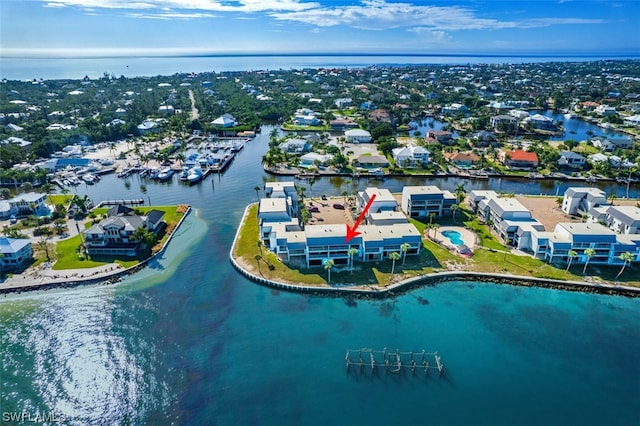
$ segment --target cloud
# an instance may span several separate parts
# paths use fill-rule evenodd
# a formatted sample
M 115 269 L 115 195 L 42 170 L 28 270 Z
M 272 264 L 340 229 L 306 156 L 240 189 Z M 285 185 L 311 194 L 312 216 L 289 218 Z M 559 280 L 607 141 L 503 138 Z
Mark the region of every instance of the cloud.
M 320 27 L 346 26 L 366 30 L 383 30 L 399 28 L 426 28 L 433 31 L 448 31 L 517 28 L 531 28 L 555 25 L 580 24 L 596 24 L 604 22 L 598 19 L 568 18 L 548 18 L 516 20 L 504 20 L 481 17 L 471 8 L 464 6 L 446 6 L 426 5 L 420 0 L 412 0 L 415 2 L 389 2 L 385 0 L 362 0 L 354 4 L 337 5 L 333 0 L 324 0 L 325 4 L 318 2 L 303 0 L 56 0 L 52 2 L 43 0 L 45 7 L 76 7 L 90 10 L 94 12 L 100 9 L 117 9 L 126 11 L 128 16 L 139 18 L 172 19 L 190 19 L 211 18 L 210 13 L 243 13 L 250 14 L 262 12 L 277 21 L 294 22 Z
M 568 18 L 544 18 L 532 20 L 506 21 L 479 17 L 470 8 L 458 6 L 433 6 L 408 3 L 391 3 L 384 0 L 363 0 L 357 5 L 349 5 L 330 7 L 316 7 L 298 11 L 270 12 L 270 16 L 278 20 L 293 21 L 324 27 L 343 25 L 366 30 L 381 30 L 399 28 L 427 28 L 431 30 L 448 31 L 487 29 L 526 28 L 565 24 L 596 24 L 604 21 L 596 19 Z
M 53 3 L 46 4 L 54 4 L 59 7 L 65 6 L 87 8 L 93 8 L 133 10 L 160 10 L 164 9 L 198 11 L 213 12 L 243 12 L 247 13 L 269 11 L 301 11 L 310 8 L 319 7 L 319 4 L 314 2 L 301 2 L 301 0 L 153 0 L 139 1 L 117 0 L 60 0 Z

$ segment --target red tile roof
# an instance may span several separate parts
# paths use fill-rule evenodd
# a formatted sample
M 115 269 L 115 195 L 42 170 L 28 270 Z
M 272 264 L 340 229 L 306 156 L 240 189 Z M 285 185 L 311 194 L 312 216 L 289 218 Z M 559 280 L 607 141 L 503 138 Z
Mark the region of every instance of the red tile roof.
M 515 150 L 507 153 L 509 157 L 512 161 L 517 161 L 538 162 L 538 158 L 536 152 L 530 152 L 522 150 Z

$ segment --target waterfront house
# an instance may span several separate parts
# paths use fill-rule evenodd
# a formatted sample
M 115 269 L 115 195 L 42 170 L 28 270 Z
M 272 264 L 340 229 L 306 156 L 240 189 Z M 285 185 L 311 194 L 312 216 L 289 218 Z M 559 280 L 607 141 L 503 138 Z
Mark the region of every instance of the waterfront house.
M 498 156 L 499 160 L 506 166 L 510 168 L 517 169 L 532 169 L 538 167 L 538 155 L 534 152 L 530 152 L 522 150 L 514 150 L 512 151 L 501 151 Z
M 288 139 L 278 145 L 280 150 L 287 153 L 302 154 L 310 150 L 310 145 L 307 140 L 303 139 L 294 138 L 292 139 Z
M 343 117 L 339 117 L 330 121 L 329 125 L 333 131 L 341 131 L 347 129 L 358 127 L 358 123 L 351 119 Z
M 305 154 L 300 157 L 300 162 L 299 166 L 306 168 L 317 165 L 322 166 L 326 166 L 333 158 L 333 154 L 321 154 L 314 152 L 310 152 Z
M 561 208 L 563 212 L 569 215 L 580 215 L 587 214 L 595 207 L 606 205 L 608 204 L 605 193 L 600 188 L 582 187 L 570 187 L 564 192 Z
M 31 192 L 27 193 L 24 193 L 10 199 L 9 203 L 11 207 L 12 214 L 19 216 L 24 215 L 36 214 L 45 210 L 46 210 L 46 194 Z
M 296 114 L 298 115 L 295 115 L 293 120 L 293 124 L 299 126 L 316 126 L 320 124 L 320 122 L 316 115 L 310 114 L 304 115 L 300 114 Z
M 623 121 L 625 125 L 636 126 L 640 126 L 640 114 L 636 114 L 631 116 L 623 117 Z
M 372 111 L 368 114 L 369 121 L 370 120 L 378 123 L 382 122 L 392 124 L 393 120 L 392 116 L 387 110 L 383 109 L 376 109 Z
M 82 232 L 88 255 L 113 255 L 136 256 L 142 248 L 142 242 L 134 237 L 136 232 L 140 227 L 157 234 L 164 225 L 163 217 L 165 212 L 157 210 L 150 210 L 144 215 L 137 215 L 131 208 L 121 205 L 116 205 L 109 210 L 105 219 Z
M 498 115 L 490 117 L 490 123 L 491 127 L 497 131 L 513 131 L 517 129 L 517 120 L 514 116 L 510 115 L 506 115 Z
M 428 143 L 432 143 L 436 142 L 442 144 L 449 144 L 452 140 L 452 132 L 441 130 L 428 130 L 425 137 L 425 141 Z
M 352 129 L 345 132 L 345 139 L 347 143 L 370 143 L 372 139 L 370 132 L 366 130 L 360 129 Z
M 154 120 L 146 120 L 137 126 L 138 133 L 142 135 L 152 132 L 156 131 L 158 130 L 159 122 Z
M 369 168 L 371 167 L 376 168 L 380 167 L 383 168 L 389 166 L 389 161 L 385 157 L 377 155 L 360 155 L 353 160 L 353 165 L 358 167 Z
M 392 156 L 397 166 L 405 168 L 413 167 L 428 164 L 429 161 L 430 151 L 423 147 L 410 144 L 406 146 L 392 149 Z
M 551 118 L 545 116 L 540 114 L 535 114 L 528 117 L 523 120 L 524 123 L 531 123 L 535 128 L 539 130 L 552 131 L 556 131 L 557 127 Z
M 8 271 L 20 270 L 30 262 L 32 258 L 32 251 L 30 239 L 23 239 L 9 238 L 2 236 L 0 239 L 0 263 L 0 272 L 4 273 Z
M 610 152 L 618 148 L 623 149 L 630 148 L 633 144 L 633 140 L 629 138 L 596 138 L 592 140 L 593 146 L 601 149 L 606 152 Z
M 226 113 L 212 121 L 211 124 L 218 127 L 227 128 L 234 127 L 238 125 L 238 124 L 237 120 L 230 114 Z
M 438 216 L 451 213 L 451 206 L 457 203 L 456 196 L 447 190 L 442 190 L 435 186 L 430 185 L 428 186 L 404 186 L 402 191 L 401 202 L 401 207 L 406 215 L 413 218 L 418 217 L 429 217 L 432 213 Z
M 469 111 L 468 107 L 462 104 L 458 103 L 452 103 L 452 104 L 442 107 L 441 111 L 443 115 L 463 114 L 467 114 Z
M 453 153 L 446 153 L 444 156 L 455 165 L 459 167 L 470 167 L 480 161 L 480 157 L 472 152 L 455 152 Z
M 577 153 L 570 151 L 559 151 L 560 158 L 557 160 L 557 164 L 561 167 L 565 167 L 577 169 L 580 169 L 584 167 L 586 159 L 581 155 Z
M 633 206 L 609 206 L 606 211 L 606 218 L 605 220 L 609 228 L 618 233 L 627 234 L 640 234 L 640 208 Z
M 606 117 L 604 116 L 609 116 L 616 115 L 617 113 L 616 108 L 610 106 L 605 104 L 601 104 L 603 105 L 600 105 L 595 108 L 595 112 L 601 116 Z

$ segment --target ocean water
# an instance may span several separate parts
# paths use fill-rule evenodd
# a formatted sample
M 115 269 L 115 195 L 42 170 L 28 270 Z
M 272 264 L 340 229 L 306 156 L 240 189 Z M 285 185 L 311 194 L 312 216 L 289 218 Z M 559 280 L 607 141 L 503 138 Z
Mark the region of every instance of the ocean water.
M 638 59 L 637 51 L 624 54 L 611 56 L 593 55 L 569 56 L 521 55 L 508 56 L 476 55 L 394 55 L 330 54 L 326 55 L 308 54 L 274 55 L 231 55 L 148 57 L 103 57 L 93 58 L 71 57 L 34 58 L 26 57 L 1 57 L 0 77 L 12 80 L 51 79 L 81 79 L 85 76 L 92 78 L 100 78 L 105 74 L 129 77 L 167 75 L 178 73 L 266 70 L 284 70 L 321 67 L 352 68 L 389 65 L 474 64 L 519 63 L 566 61 L 579 62 L 607 59 Z
M 187 202 L 195 208 L 160 260 L 118 284 L 0 297 L 0 408 L 1 413 L 56 414 L 72 425 L 134 424 L 172 425 L 321 425 L 334 424 L 383 425 L 393 423 L 419 425 L 638 425 L 640 414 L 640 299 L 471 282 L 455 282 L 421 288 L 389 300 L 357 300 L 355 304 L 344 300 L 281 292 L 252 283 L 237 273 L 228 260 L 229 250 L 245 205 L 257 198 L 253 187 L 271 178 L 260 169 L 260 158 L 267 149 L 268 130 L 248 144 L 223 176 L 213 176 L 191 188 L 174 181 L 169 184 L 147 183 L 147 192 L 142 194 L 136 177 L 131 178 L 129 191 L 116 176 L 107 176 L 96 186 L 76 189 L 106 198 L 143 195 L 156 204 Z M 443 376 L 424 374 L 346 371 L 344 359 L 346 349 L 386 348 L 392 351 L 438 351 L 446 368 Z M 309 192 L 341 193 L 342 187 L 354 183 L 329 178 L 316 184 Z

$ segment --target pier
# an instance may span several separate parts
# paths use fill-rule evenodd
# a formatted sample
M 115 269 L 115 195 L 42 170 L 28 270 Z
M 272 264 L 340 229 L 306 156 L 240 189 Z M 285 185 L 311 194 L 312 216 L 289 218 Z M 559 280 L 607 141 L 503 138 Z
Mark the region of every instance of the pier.
M 385 373 L 401 374 L 405 371 L 410 371 L 413 376 L 418 372 L 424 372 L 425 376 L 428 376 L 430 370 L 437 370 L 439 376 L 442 376 L 444 371 L 444 365 L 438 352 L 427 352 L 424 350 L 417 352 L 402 352 L 398 349 L 395 351 L 388 351 L 386 347 L 382 350 L 375 350 L 368 348 L 363 348 L 359 349 L 347 349 L 345 357 L 346 370 L 348 374 L 352 368 L 361 374 L 369 372 L 373 374 L 379 369 L 384 369 Z
M 110 206 L 117 205 L 140 205 L 144 204 L 144 199 L 140 198 L 141 199 L 127 199 L 113 200 L 109 200 L 101 201 L 96 207 Z

